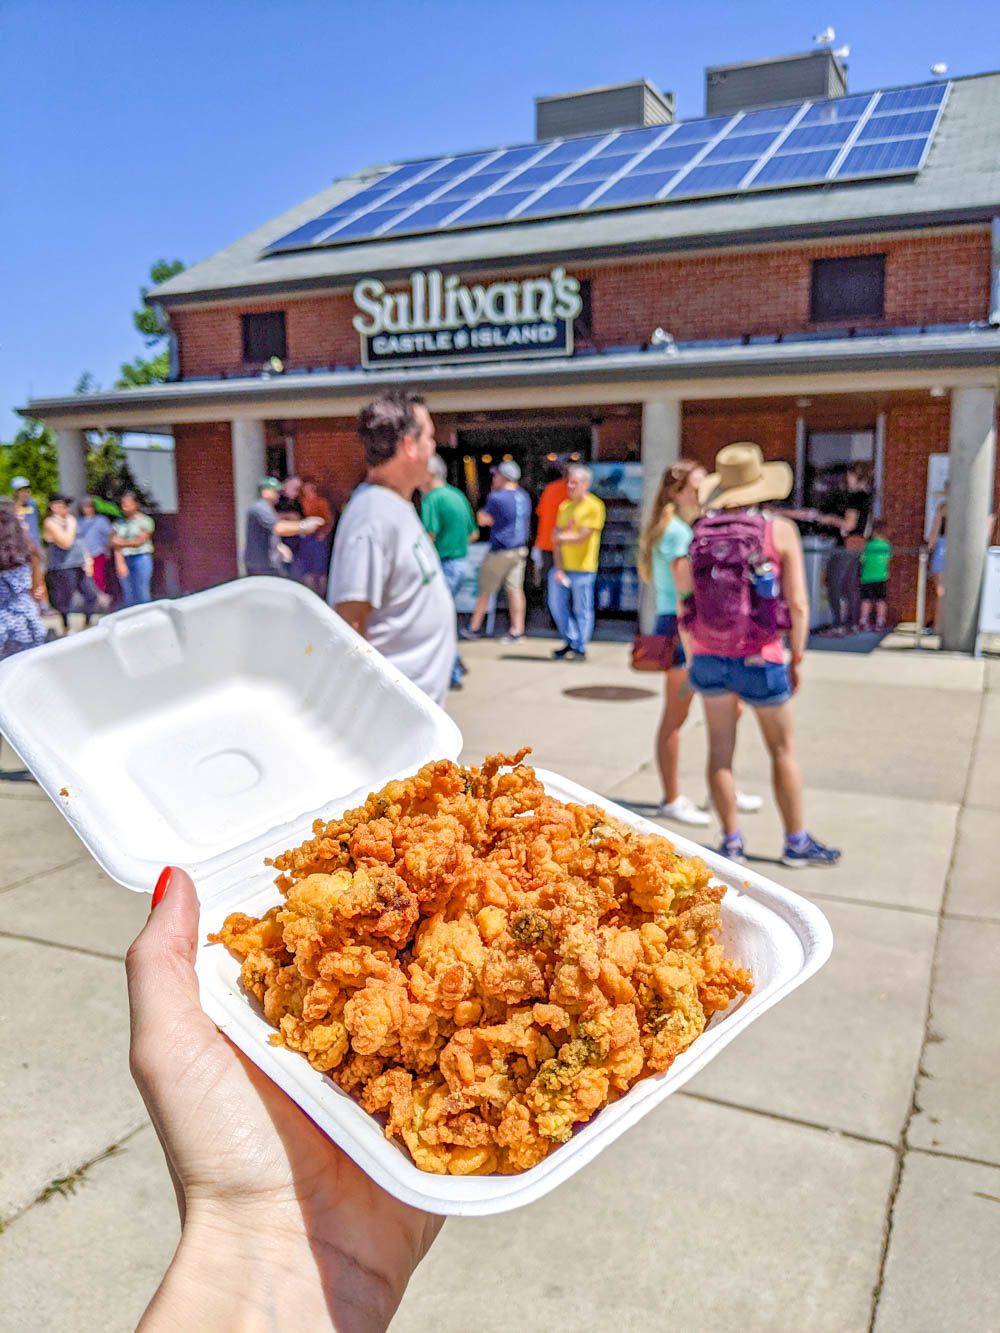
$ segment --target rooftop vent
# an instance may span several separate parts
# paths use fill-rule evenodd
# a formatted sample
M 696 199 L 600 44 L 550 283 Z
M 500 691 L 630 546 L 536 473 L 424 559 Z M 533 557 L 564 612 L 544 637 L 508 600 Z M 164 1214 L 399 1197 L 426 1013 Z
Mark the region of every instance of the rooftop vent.
M 706 83 L 705 112 L 707 116 L 722 115 L 794 101 L 840 97 L 847 93 L 847 67 L 832 49 L 824 47 L 818 50 L 758 61 L 709 67 L 705 69 Z
M 672 123 L 674 117 L 674 97 L 672 93 L 664 94 L 645 79 L 631 82 L 604 86 L 575 92 L 536 98 L 536 138 L 540 140 Z

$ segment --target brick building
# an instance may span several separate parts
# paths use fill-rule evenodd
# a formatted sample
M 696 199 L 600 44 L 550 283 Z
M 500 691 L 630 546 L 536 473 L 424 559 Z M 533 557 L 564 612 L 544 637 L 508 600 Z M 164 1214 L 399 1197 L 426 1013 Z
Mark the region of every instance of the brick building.
M 515 456 L 536 491 L 556 457 L 627 463 L 647 503 L 668 461 L 684 454 L 709 464 L 719 446 L 747 438 L 794 465 L 798 505 L 816 506 L 853 458 L 875 464 L 876 502 L 897 551 L 890 597 L 897 618 L 913 616 L 918 547 L 941 466 L 950 466 L 948 585 L 954 593 L 951 644 L 966 646 L 981 567 L 982 539 L 952 534 L 985 531 L 995 486 L 995 395 L 1000 355 L 1000 74 L 848 95 L 844 66 L 827 51 L 708 72 L 705 118 L 674 121 L 672 100 L 644 83 L 538 100 L 538 139 L 532 144 L 368 169 L 332 186 L 155 290 L 172 328 L 175 371 L 164 386 L 87 396 L 36 400 L 23 409 L 57 429 L 64 489 L 79 491 L 86 429 L 167 430 L 174 435 L 179 506 L 174 557 L 185 592 L 237 575 L 243 517 L 263 472 L 313 474 L 333 501 L 342 502 L 364 473 L 353 418 L 380 385 L 405 382 L 425 392 L 453 479 L 477 498 L 494 457 Z M 633 609 L 621 586 L 608 594 L 614 610 Z

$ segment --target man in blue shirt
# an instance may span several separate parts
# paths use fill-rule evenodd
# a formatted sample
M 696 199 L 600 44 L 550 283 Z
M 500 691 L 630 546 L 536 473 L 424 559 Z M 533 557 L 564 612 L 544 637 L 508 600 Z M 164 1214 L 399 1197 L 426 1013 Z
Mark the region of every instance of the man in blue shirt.
M 519 642 L 524 636 L 526 606 L 524 584 L 532 506 L 531 497 L 520 486 L 521 470 L 514 461 L 503 461 L 493 471 L 493 487 L 477 516 L 479 524 L 490 528 L 489 551 L 480 565 L 478 597 L 468 628 L 459 632 L 464 639 L 479 638 L 490 599 L 496 597 L 502 588 L 506 590 L 510 622 L 509 632 L 504 636 L 504 642 Z
M 37 507 L 32 497 L 30 480 L 23 476 L 15 476 L 11 481 L 11 489 L 16 511 L 24 529 L 36 546 L 40 548 L 39 520 Z

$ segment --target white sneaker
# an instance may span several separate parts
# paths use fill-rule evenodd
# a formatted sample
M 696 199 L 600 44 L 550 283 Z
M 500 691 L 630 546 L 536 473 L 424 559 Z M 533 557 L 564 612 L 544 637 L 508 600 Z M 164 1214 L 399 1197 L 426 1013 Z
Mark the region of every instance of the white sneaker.
M 708 813 L 700 809 L 687 796 L 681 795 L 672 802 L 662 803 L 659 807 L 657 813 L 659 817 L 666 818 L 678 823 L 696 826 L 707 826 L 710 822 L 710 817 Z
M 758 795 L 737 791 L 736 796 L 737 809 L 742 813 L 756 813 L 761 810 L 763 803 L 763 798 Z M 711 794 L 706 794 L 700 809 L 710 813 L 713 808 Z

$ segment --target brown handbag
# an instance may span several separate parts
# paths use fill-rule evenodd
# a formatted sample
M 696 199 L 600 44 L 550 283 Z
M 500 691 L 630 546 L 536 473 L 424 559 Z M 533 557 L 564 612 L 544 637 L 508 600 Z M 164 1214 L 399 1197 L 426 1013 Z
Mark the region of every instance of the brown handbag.
M 676 646 L 676 636 L 666 635 L 649 635 L 637 634 L 632 641 L 631 668 L 637 671 L 653 671 L 664 672 L 670 669 L 673 663 Z

